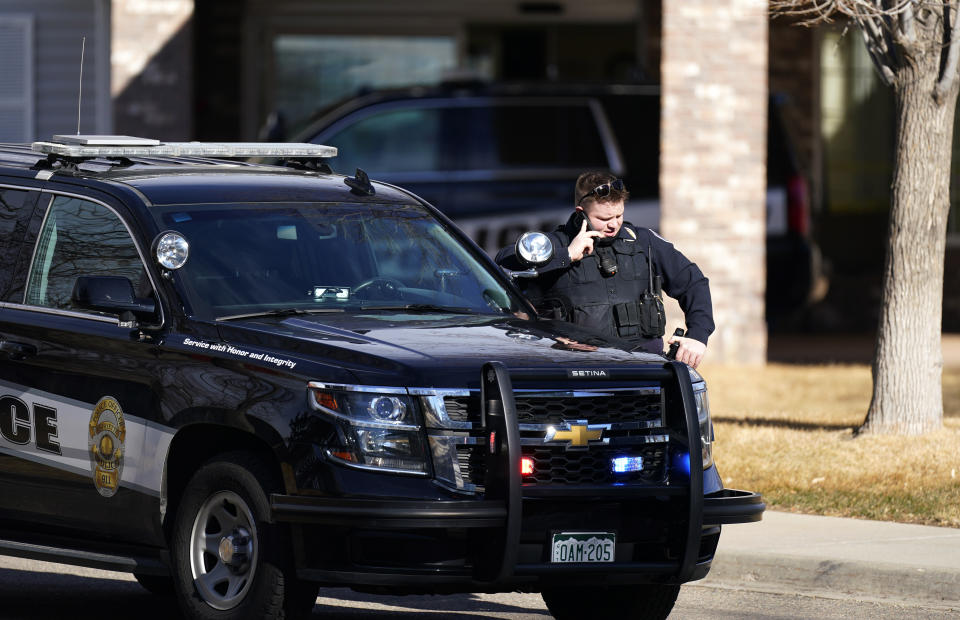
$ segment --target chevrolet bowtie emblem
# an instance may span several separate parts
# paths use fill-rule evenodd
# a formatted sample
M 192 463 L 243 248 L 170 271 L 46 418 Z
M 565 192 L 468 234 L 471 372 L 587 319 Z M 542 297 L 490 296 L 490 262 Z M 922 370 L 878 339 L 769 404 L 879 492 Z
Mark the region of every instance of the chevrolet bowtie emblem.
M 543 443 L 568 442 L 566 449 L 587 449 L 588 445 L 598 443 L 607 444 L 609 440 L 603 438 L 603 431 L 611 428 L 609 424 L 590 425 L 585 421 L 565 422 L 561 425 L 566 428 L 559 429 L 555 426 L 548 427 Z

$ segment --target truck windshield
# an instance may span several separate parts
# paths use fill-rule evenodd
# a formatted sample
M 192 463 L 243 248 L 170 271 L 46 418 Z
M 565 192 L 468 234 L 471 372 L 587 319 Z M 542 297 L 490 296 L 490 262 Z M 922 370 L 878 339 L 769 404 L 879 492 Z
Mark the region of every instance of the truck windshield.
M 176 272 L 175 279 L 181 286 L 190 313 L 198 318 L 227 319 L 259 314 L 280 316 L 305 312 L 398 311 L 421 313 L 511 314 L 524 308 L 522 302 L 466 247 L 424 208 L 408 205 L 349 204 L 321 203 L 307 204 L 180 205 L 155 209 L 162 229 L 179 231 L 190 242 L 187 264 Z

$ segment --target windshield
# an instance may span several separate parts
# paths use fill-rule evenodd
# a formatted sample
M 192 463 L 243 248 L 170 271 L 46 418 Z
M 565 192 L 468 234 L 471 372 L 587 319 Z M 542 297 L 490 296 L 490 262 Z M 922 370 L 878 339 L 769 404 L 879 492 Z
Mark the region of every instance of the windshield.
M 388 311 L 499 314 L 517 312 L 522 303 L 465 247 L 423 207 L 406 205 L 346 204 L 308 204 L 184 205 L 156 209 L 162 229 L 179 231 L 189 241 L 189 257 L 186 265 L 175 273 L 183 287 L 191 314 L 200 318 L 234 319 L 246 315 L 311 312 Z

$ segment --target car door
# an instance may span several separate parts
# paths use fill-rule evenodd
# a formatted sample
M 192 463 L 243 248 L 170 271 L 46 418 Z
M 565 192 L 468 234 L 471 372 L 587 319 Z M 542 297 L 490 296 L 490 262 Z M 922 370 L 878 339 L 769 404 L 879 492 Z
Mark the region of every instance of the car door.
M 9 185 L 0 183 L 0 319 L 6 315 L 6 302 L 22 298 L 25 269 L 19 262 L 24 240 L 37 200 L 40 195 L 39 188 L 30 188 L 15 184 L 17 180 L 9 179 Z M 24 420 L 16 418 L 16 411 L 8 406 L 5 411 L 0 408 L 0 505 L 6 510 L 15 506 L 23 499 L 18 495 L 21 481 L 29 479 L 32 473 L 27 462 L 20 458 Z M 0 359 L 9 357 L 16 352 L 16 344 L 0 339 Z
M 170 433 L 151 421 L 158 419 L 154 346 L 124 318 L 80 308 L 71 295 L 78 276 L 123 276 L 140 289 L 139 297 L 155 297 L 155 287 L 137 244 L 117 205 L 81 196 L 52 193 L 47 208 L 36 216 L 41 223 L 34 243 L 28 247 L 30 259 L 23 291 L 5 304 L 0 315 L 0 338 L 8 352 L 0 358 L 0 421 L 5 430 L 3 450 L 12 457 L 4 469 L 0 504 L 7 518 L 23 523 L 41 523 L 59 531 L 76 530 L 88 538 L 102 536 L 115 541 L 155 542 L 160 516 L 160 473 Z

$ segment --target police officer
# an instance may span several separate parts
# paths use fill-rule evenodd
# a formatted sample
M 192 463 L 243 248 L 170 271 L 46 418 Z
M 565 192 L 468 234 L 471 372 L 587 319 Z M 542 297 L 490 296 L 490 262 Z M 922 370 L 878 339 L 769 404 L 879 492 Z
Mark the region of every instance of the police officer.
M 577 179 L 575 191 L 575 210 L 566 223 L 548 233 L 556 251 L 548 263 L 540 267 L 536 278 L 519 280 L 520 286 L 543 314 L 563 319 L 611 337 L 628 340 L 639 349 L 662 354 L 665 323 L 660 290 L 677 299 L 684 313 L 687 329 L 685 337 L 671 336 L 668 343 L 679 343 L 676 358 L 695 368 L 703 358 L 708 338 L 715 328 L 708 280 L 697 266 L 656 233 L 623 221 L 624 206 L 628 193 L 622 181 L 609 173 L 587 171 Z M 509 269 L 524 269 L 513 245 L 498 252 L 497 263 Z

